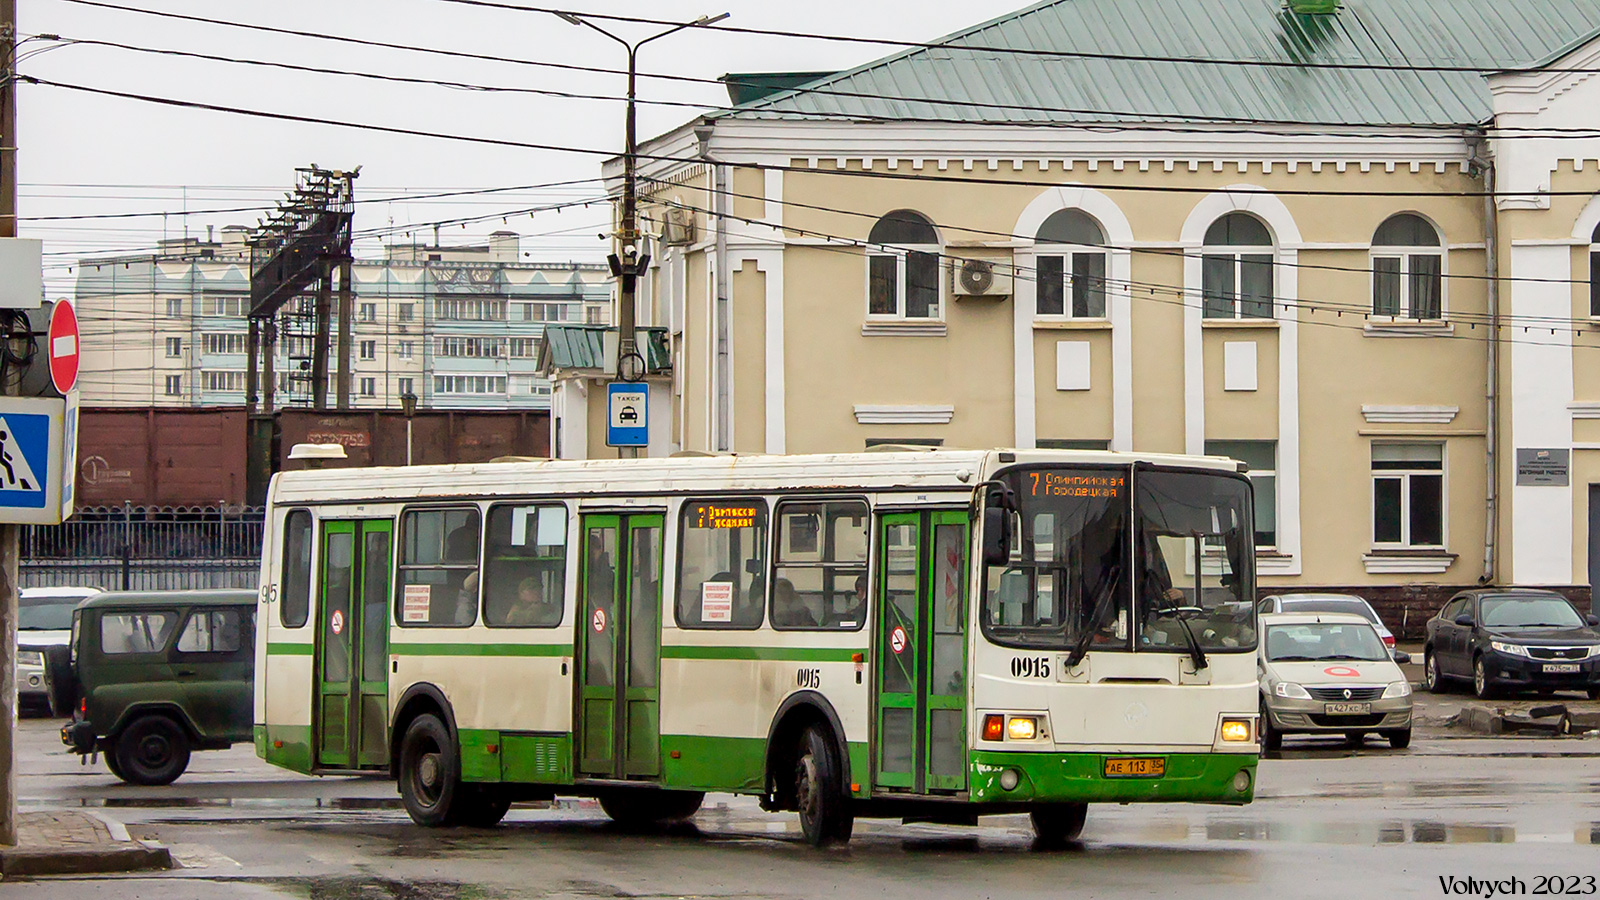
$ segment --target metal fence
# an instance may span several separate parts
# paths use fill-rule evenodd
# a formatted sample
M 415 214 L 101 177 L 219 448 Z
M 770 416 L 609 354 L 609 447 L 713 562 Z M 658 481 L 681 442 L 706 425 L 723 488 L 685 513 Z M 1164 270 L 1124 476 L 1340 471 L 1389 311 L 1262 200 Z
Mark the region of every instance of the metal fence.
M 19 581 L 23 587 L 80 586 L 128 590 L 254 588 L 258 579 L 264 510 L 257 507 L 142 507 L 128 506 L 81 509 L 71 521 L 57 526 L 29 526 L 22 529 Z

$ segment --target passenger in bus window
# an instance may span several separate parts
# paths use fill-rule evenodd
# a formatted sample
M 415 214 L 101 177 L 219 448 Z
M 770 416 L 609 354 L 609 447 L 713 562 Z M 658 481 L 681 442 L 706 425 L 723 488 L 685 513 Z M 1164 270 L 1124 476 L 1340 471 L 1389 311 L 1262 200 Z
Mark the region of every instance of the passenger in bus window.
M 529 626 L 541 624 L 550 621 L 552 605 L 545 598 L 542 583 L 538 575 L 531 575 L 521 580 L 518 586 L 516 598 L 505 614 L 503 624 L 513 626 Z
M 774 623 L 780 627 L 797 628 L 816 628 L 819 624 L 816 617 L 806 605 L 790 581 L 784 578 L 780 578 L 774 582 L 774 602 L 773 613 Z

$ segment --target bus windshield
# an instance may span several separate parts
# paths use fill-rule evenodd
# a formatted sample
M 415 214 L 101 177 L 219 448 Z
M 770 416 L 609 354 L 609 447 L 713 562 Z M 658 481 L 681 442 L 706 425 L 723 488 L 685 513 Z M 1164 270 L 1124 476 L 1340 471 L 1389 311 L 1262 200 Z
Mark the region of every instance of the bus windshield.
M 1007 565 L 987 568 L 982 627 L 991 640 L 1003 645 L 1034 648 L 1069 649 L 1085 641 L 1094 649 L 1128 649 L 1130 639 L 1127 536 L 1129 517 L 1128 470 L 1123 467 L 1078 467 L 1011 471 L 1000 478 L 1012 488 L 1018 504 L 1018 525 Z
M 1254 649 L 1256 645 L 1253 525 L 1250 486 L 1244 478 L 1194 471 L 1140 470 L 1135 480 L 1139 619 L 1138 649 L 1192 653 L 1202 663 L 1204 652 Z

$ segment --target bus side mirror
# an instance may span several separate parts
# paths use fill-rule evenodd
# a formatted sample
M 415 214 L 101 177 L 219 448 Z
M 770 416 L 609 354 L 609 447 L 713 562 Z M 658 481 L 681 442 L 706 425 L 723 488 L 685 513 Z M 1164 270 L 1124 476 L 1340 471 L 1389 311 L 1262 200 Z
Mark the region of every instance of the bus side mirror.
M 1011 555 L 1011 533 L 1012 515 L 1008 510 L 998 507 L 993 506 L 985 508 L 983 518 L 983 539 L 982 552 L 984 566 L 1004 566 L 1009 562 Z

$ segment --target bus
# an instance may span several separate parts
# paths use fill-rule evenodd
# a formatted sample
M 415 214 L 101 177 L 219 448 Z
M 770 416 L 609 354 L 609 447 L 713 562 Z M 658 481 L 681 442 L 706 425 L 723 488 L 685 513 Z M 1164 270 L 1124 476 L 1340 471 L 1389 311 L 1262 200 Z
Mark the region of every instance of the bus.
M 708 791 L 755 796 L 766 811 L 796 811 L 803 839 L 818 846 L 848 841 L 857 816 L 972 825 L 983 815 L 1028 813 L 1041 842 L 1076 840 L 1090 803 L 1250 802 L 1259 752 L 1252 490 L 1238 463 L 1218 458 L 1055 450 L 905 450 L 886 452 L 579 461 L 513 460 L 461 465 L 281 472 L 271 483 L 259 604 L 255 724 L 256 752 L 269 763 L 308 774 L 387 773 L 412 819 L 423 826 L 495 825 L 513 802 L 592 796 L 615 821 L 639 826 L 692 816 Z

